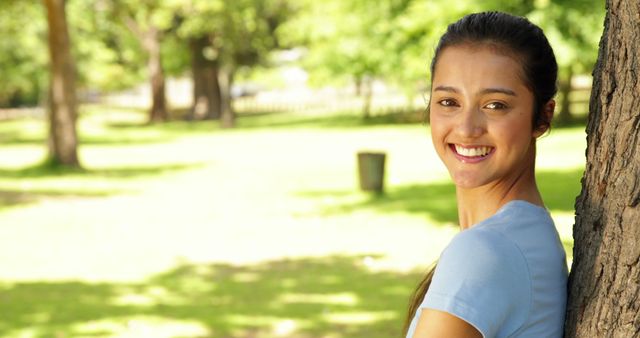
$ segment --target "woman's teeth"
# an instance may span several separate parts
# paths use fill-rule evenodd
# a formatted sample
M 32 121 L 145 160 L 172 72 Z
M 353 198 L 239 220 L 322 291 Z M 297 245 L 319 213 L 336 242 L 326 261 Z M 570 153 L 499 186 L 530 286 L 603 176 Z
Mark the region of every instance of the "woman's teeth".
M 492 147 L 479 147 L 467 148 L 460 146 L 456 144 L 455 147 L 456 152 L 461 155 L 469 157 L 480 156 L 486 156 L 492 149 Z

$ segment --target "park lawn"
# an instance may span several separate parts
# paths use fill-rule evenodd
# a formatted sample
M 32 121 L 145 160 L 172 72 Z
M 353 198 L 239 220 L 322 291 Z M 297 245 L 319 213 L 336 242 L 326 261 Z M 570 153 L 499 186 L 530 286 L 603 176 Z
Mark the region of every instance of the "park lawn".
M 288 113 L 241 116 L 235 130 L 220 130 L 216 122 L 172 122 L 161 125 L 144 126 L 144 115 L 136 110 L 91 106 L 83 107 L 80 127 L 82 170 L 57 172 L 37 165 L 44 155 L 44 122 L 33 119 L 0 122 L 0 337 L 398 337 L 408 297 L 423 272 L 456 232 L 455 191 L 431 146 L 426 125 L 401 123 L 383 116 L 364 122 L 356 115 L 316 116 Z M 574 198 L 579 192 L 584 160 L 585 136 L 582 127 L 555 129 L 539 143 L 538 182 L 570 256 Z M 362 149 L 387 152 L 386 195 L 372 196 L 357 191 L 355 157 Z

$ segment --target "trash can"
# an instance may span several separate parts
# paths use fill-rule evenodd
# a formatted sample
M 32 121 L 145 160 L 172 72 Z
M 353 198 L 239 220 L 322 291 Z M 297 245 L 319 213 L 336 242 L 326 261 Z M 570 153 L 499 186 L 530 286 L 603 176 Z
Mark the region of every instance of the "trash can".
M 385 164 L 386 154 L 381 152 L 358 152 L 357 157 L 358 164 L 359 182 L 361 190 L 382 194 L 384 190 L 384 184 Z

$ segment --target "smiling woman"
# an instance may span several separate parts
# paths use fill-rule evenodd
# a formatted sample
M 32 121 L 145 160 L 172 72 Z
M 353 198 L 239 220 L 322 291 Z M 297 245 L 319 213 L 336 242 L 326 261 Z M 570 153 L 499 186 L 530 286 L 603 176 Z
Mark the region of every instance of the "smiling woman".
M 539 192 L 535 179 L 536 140 L 548 130 L 555 106 L 557 66 L 553 52 L 541 29 L 523 18 L 497 12 L 487 12 L 469 15 L 450 25 L 438 44 L 431 67 L 432 89 L 429 106 L 432 140 L 437 153 L 447 168 L 456 188 L 460 233 L 454 237 L 442 254 L 436 268 L 427 275 L 414 294 L 405 327 L 407 337 L 561 337 L 565 311 L 567 272 L 564 251 L 556 229 Z
M 486 184 L 499 178 L 523 172 L 523 167 L 532 166 L 535 153 L 535 138 L 543 133 L 538 130 L 532 131 L 531 123 L 533 112 L 533 95 L 518 75 L 523 67 L 511 57 L 497 54 L 490 49 L 465 45 L 448 47 L 440 56 L 433 82 L 434 88 L 431 101 L 432 136 L 436 150 L 448 169 L 457 186 L 468 188 Z M 472 163 L 478 163 L 474 166 L 468 166 Z

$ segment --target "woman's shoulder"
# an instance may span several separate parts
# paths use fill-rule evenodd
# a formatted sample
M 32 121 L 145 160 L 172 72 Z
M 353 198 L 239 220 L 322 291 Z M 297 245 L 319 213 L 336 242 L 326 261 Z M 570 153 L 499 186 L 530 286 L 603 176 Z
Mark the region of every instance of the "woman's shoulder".
M 553 220 L 548 210 L 544 208 L 525 201 L 516 200 L 510 202 L 504 206 L 493 216 L 471 228 L 477 237 L 486 238 L 493 238 L 496 242 L 508 243 L 520 252 L 529 265 L 544 267 L 555 261 L 566 261 L 566 255 L 559 235 Z M 509 245 L 500 248 L 508 249 Z
M 510 239 L 493 230 L 472 227 L 457 234 L 443 252 L 438 262 L 432 283 L 425 298 L 424 307 L 430 308 L 451 313 L 472 324 L 487 336 L 498 336 L 498 332 L 515 332 L 525 321 L 531 308 L 532 296 L 531 280 L 526 261 L 517 247 Z
M 473 269 L 492 270 L 504 270 L 504 268 L 509 266 L 522 267 L 526 265 L 526 260 L 516 242 L 501 232 L 488 227 L 473 227 L 462 231 L 456 235 L 442 253 L 441 260 L 445 262 L 451 260 L 456 261 L 456 264 L 471 264 Z
M 530 225 L 531 223 L 553 225 L 553 220 L 548 210 L 541 206 L 522 200 L 512 200 L 504 205 L 491 217 L 477 225 L 484 226 L 507 226 L 512 228 L 516 225 Z

